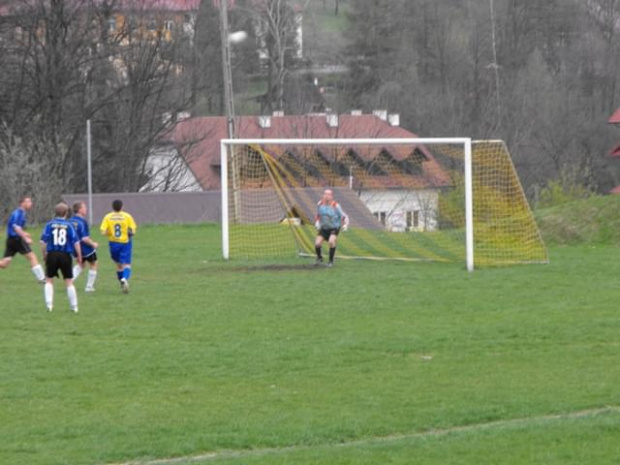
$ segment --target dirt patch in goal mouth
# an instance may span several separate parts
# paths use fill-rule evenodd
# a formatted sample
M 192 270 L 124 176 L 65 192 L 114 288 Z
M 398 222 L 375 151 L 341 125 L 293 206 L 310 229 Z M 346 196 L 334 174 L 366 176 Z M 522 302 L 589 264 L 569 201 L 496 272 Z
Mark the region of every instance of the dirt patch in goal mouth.
M 301 264 L 297 265 L 291 264 L 271 264 L 267 265 L 260 265 L 252 266 L 236 267 L 231 269 L 230 271 L 239 272 L 246 272 L 269 271 L 313 271 L 318 270 L 325 269 L 325 266 L 319 266 L 312 264 Z

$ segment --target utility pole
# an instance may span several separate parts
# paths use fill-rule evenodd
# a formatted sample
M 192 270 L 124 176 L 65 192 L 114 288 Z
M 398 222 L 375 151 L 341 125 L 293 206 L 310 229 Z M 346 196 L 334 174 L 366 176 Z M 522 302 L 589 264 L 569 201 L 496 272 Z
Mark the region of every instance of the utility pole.
M 220 25 L 221 35 L 222 57 L 223 74 L 224 90 L 225 106 L 228 128 L 228 138 L 233 139 L 235 135 L 234 120 L 234 100 L 232 76 L 231 61 L 230 45 L 228 27 L 228 0 L 220 0 L 219 4 L 220 8 Z

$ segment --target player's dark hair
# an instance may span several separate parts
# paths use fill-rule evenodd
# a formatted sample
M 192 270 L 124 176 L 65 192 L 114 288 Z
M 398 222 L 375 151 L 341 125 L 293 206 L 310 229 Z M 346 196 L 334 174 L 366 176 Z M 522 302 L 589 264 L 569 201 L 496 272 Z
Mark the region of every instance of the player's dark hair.
M 83 200 L 78 202 L 74 203 L 72 209 L 74 214 L 77 214 L 78 212 L 84 204 Z
M 68 205 L 62 202 L 55 206 L 54 213 L 55 211 L 55 216 L 61 218 L 65 218 L 69 209 Z
M 122 210 L 123 204 L 122 200 L 117 200 L 119 199 L 112 201 L 112 207 L 115 212 L 119 212 Z

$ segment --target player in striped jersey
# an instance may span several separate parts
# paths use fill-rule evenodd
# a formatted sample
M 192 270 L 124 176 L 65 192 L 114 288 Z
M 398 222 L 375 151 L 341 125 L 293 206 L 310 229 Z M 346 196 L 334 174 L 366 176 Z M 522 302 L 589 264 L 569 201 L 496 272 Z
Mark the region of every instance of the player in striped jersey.
M 42 267 L 39 263 L 37 258 L 30 246 L 32 243 L 31 235 L 25 231 L 27 220 L 27 212 L 31 210 L 33 205 L 32 198 L 28 196 L 20 198 L 19 207 L 12 212 L 7 223 L 7 237 L 4 257 L 0 261 L 0 268 L 8 268 L 14 256 L 18 253 L 24 256 L 30 263 L 32 272 L 39 283 L 45 284 L 45 275 Z
M 53 278 L 58 276 L 58 271 L 62 272 L 66 287 L 71 310 L 77 313 L 78 309 L 77 293 L 73 284 L 72 257 L 75 252 L 79 264 L 82 260 L 80 242 L 76 232 L 71 223 L 66 218 L 70 208 L 64 203 L 58 203 L 55 208 L 55 218 L 49 221 L 45 226 L 41 236 L 41 247 L 46 267 L 46 281 L 44 293 L 45 301 L 48 311 L 52 311 L 54 293 Z
M 97 270 L 98 266 L 97 259 L 97 253 L 98 243 L 94 241 L 90 238 L 90 233 L 88 221 L 86 220 L 87 208 L 85 202 L 81 201 L 75 203 L 72 209 L 74 213 L 70 220 L 75 229 L 79 239 L 82 251 L 83 263 L 77 263 L 73 268 L 73 276 L 74 282 L 81 273 L 87 261 L 90 267 L 85 288 L 85 292 L 95 292 L 94 284 L 97 276 Z

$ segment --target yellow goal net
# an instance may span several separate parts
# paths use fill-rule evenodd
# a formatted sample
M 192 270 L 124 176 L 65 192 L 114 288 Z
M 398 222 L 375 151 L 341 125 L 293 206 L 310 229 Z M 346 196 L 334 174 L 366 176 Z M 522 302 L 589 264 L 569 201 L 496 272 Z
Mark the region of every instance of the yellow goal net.
M 223 141 L 222 156 L 223 254 L 225 258 L 270 258 L 314 255 L 316 205 L 325 189 L 331 189 L 350 221 L 350 228 L 338 236 L 338 257 L 422 261 L 467 262 L 467 268 L 525 263 L 547 263 L 548 255 L 505 143 L 501 141 L 471 141 L 467 139 L 334 140 L 257 140 Z

